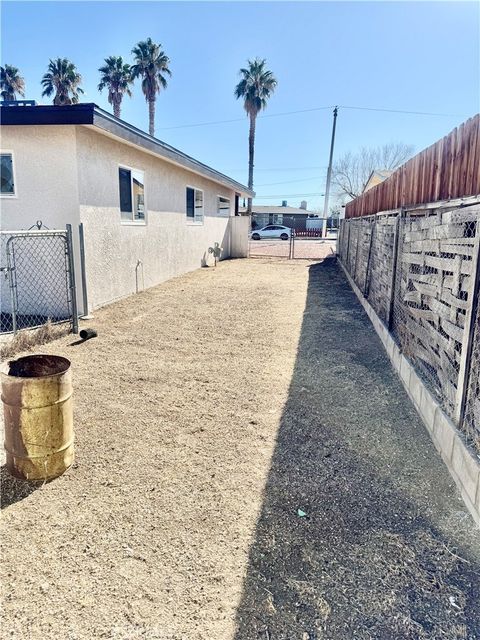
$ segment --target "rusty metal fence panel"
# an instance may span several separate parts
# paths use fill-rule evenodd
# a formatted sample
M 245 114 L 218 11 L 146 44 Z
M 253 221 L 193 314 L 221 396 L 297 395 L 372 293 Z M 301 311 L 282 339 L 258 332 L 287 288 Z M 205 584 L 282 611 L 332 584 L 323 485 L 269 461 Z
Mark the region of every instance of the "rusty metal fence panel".
M 0 333 L 16 333 L 22 329 L 39 327 L 50 321 L 54 323 L 69 322 L 74 333 L 78 327 L 76 303 L 74 264 L 71 231 L 70 227 L 65 230 L 50 230 L 44 229 L 4 231 L 0 232 L 1 288 Z

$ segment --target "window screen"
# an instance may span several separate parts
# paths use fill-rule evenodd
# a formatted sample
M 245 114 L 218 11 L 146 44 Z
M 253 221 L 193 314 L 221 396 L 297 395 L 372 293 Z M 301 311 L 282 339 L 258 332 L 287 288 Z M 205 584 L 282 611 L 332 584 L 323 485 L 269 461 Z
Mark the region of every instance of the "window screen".
M 187 187 L 186 192 L 186 212 L 187 218 L 191 218 L 193 220 L 195 217 L 195 191 L 193 188 Z
M 132 217 L 132 196 L 131 171 L 123 168 L 119 168 L 119 183 L 120 205 L 121 214 L 130 214 L 126 216 L 122 215 L 122 218 L 131 219 Z

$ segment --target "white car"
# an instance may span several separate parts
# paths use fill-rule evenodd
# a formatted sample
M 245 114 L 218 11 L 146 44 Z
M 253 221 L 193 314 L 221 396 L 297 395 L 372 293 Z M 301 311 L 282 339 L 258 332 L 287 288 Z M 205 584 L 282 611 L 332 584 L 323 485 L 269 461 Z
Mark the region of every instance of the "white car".
M 289 240 L 291 233 L 291 228 L 284 226 L 275 224 L 271 224 L 266 226 L 261 229 L 252 231 L 250 238 L 253 240 L 268 239 L 279 238 L 283 240 Z

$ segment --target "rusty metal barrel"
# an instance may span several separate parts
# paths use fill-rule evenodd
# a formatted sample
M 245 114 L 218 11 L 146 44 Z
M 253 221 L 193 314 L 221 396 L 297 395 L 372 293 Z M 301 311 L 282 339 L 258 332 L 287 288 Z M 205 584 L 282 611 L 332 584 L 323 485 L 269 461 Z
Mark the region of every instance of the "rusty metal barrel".
M 74 446 L 71 363 L 68 359 L 53 355 L 30 355 L 9 362 L 1 369 L 1 397 L 4 409 L 5 443 L 7 470 L 14 476 L 33 481 L 49 480 L 59 476 L 74 462 Z

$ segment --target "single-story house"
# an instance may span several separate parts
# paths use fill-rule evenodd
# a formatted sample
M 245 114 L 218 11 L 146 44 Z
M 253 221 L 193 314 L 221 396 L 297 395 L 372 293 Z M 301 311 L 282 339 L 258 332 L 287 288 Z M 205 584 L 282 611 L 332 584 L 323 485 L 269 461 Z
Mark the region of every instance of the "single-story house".
M 363 193 L 374 187 L 381 183 L 393 174 L 393 171 L 384 169 L 385 170 L 373 170 L 370 174 L 367 180 L 364 188 Z
M 309 218 L 319 218 L 318 214 L 308 210 L 306 201 L 302 201 L 299 207 L 292 207 L 287 205 L 287 201 L 283 200 L 281 206 L 267 205 L 259 205 L 253 204 L 252 209 L 252 229 L 261 228 L 269 224 L 280 224 L 301 231 L 306 230 L 306 220 Z M 240 213 L 246 212 L 246 207 L 240 207 Z
M 85 314 L 101 306 L 135 292 L 138 288 L 138 272 L 140 264 L 143 289 L 204 265 L 210 248 L 217 243 L 222 249 L 221 259 L 235 255 L 235 229 L 240 228 L 247 239 L 248 221 L 238 216 L 239 199 L 255 195 L 247 187 L 90 103 L 66 106 L 2 106 L 0 110 L 2 137 L 1 157 L 5 175 L 0 196 L 2 229 L 28 229 L 39 219 L 49 229 L 64 229 L 66 224 L 73 224 L 77 289 L 81 288 L 79 261 L 78 225 L 83 224 L 85 243 L 85 262 L 89 309 L 82 309 L 82 296 L 77 294 L 79 311 Z

